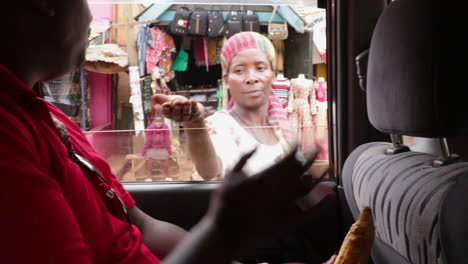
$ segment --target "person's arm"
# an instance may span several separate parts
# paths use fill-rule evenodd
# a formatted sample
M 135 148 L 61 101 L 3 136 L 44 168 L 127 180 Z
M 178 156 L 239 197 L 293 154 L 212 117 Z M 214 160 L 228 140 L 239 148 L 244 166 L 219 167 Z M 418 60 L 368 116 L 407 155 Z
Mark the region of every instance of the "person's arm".
M 212 142 L 208 133 L 208 130 L 203 119 L 204 115 L 204 110 L 203 106 L 182 96 L 169 96 L 158 94 L 152 98 L 153 102 L 163 104 L 163 113 L 165 117 L 183 124 L 187 138 L 190 155 L 199 175 L 206 180 L 209 180 L 223 174 L 221 162 L 217 155 Z
M 165 258 L 187 234 L 185 230 L 173 224 L 155 219 L 145 213 L 136 206 L 132 206 L 128 211 L 131 223 L 138 227 L 141 231 L 143 235 L 143 243 L 151 250 L 153 254 L 160 258 Z
M 221 161 L 217 155 L 206 126 L 204 120 L 198 120 L 200 121 L 188 122 L 184 124 L 186 128 L 185 132 L 187 136 L 188 146 L 190 153 L 191 158 L 196 168 L 198 173 L 203 179 L 208 180 L 218 177 L 222 174 L 222 168 Z
M 182 264 L 229 263 L 236 256 L 260 243 L 267 242 L 283 234 L 290 232 L 302 223 L 305 218 L 305 212 L 296 204 L 305 194 L 313 188 L 313 184 L 307 184 L 302 181 L 302 175 L 313 160 L 313 156 L 306 159 L 296 149 L 278 163 L 255 175 L 248 177 L 241 170 L 253 152 L 243 156 L 234 168 L 227 179 L 213 194 L 207 214 L 174 251 L 164 260 L 164 264 Z

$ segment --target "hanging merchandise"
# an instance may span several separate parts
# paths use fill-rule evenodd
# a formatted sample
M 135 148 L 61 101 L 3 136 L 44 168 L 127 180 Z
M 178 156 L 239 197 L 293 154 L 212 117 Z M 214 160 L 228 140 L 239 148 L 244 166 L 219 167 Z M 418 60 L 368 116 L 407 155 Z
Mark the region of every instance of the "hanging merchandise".
M 281 73 L 279 73 L 276 78 L 276 79 L 272 84 L 272 88 L 279 100 L 281 105 L 282 106 L 285 113 L 287 114 L 288 102 L 288 101 L 290 90 L 291 83 L 289 79 L 288 79 Z
M 226 27 L 223 15 L 219 12 L 216 11 L 211 13 L 208 16 L 208 37 L 214 38 L 223 36 L 225 35 Z
M 182 37 L 182 42 L 181 46 L 182 46 L 184 50 L 189 51 L 191 49 L 192 41 L 193 37 L 191 36 L 187 35 Z
M 316 142 L 321 150 L 317 157 L 317 160 L 328 160 L 329 153 L 328 152 L 328 132 L 327 97 L 327 83 L 323 77 L 319 77 L 318 80 L 314 84 L 316 95 L 317 103 L 317 107 L 316 124 L 314 134 L 315 134 Z
M 289 119 L 290 124 L 298 136 L 298 140 L 302 149 L 310 149 L 314 143 L 313 124 L 313 118 L 317 113 L 317 104 L 313 80 L 305 78 L 304 74 L 298 74 L 300 75 L 296 78 L 291 79 L 291 89 L 289 93 L 288 105 Z
M 162 53 L 165 49 L 167 44 L 166 41 L 166 34 L 156 27 L 153 27 L 149 30 L 151 30 L 152 39 L 154 44 L 154 48 L 147 47 L 146 54 L 146 70 L 149 74 L 153 72 L 154 67 L 156 67 L 161 57 Z
M 142 25 L 139 30 L 137 39 L 138 59 L 139 72 L 140 76 L 144 76 L 146 72 L 146 64 L 145 62 L 147 47 L 152 48 L 154 48 L 154 43 L 152 39 L 152 36 L 149 25 Z
M 235 11 L 231 11 L 231 13 L 227 15 L 227 30 L 226 35 L 229 37 L 233 36 L 233 35 L 242 31 L 242 15 L 239 14 Z
M 247 31 L 260 32 L 260 24 L 258 15 L 253 12 L 254 11 L 248 10 L 246 14 L 244 15 L 243 16 L 243 31 Z
M 161 76 L 160 71 L 157 66 L 156 68 L 151 75 L 152 80 L 151 87 L 154 95 L 155 94 L 160 93 L 165 94 L 169 94 L 171 91 L 167 85 L 163 77 Z
M 326 36 L 326 21 L 322 21 L 317 23 L 316 23 L 313 28 L 313 40 L 314 44 L 318 51 L 323 61 L 326 63 L 327 61 Z
M 188 30 L 191 13 L 191 11 L 185 7 L 180 7 L 176 12 L 173 20 L 171 23 L 170 27 L 172 34 L 179 35 L 183 36 L 188 34 Z
M 215 65 L 220 63 L 219 59 L 220 49 L 218 49 L 218 40 L 216 39 L 208 39 L 208 56 L 209 64 L 210 66 Z
M 284 72 L 284 61 L 285 45 L 284 40 L 276 39 L 271 41 L 275 49 L 276 55 L 274 60 L 273 61 L 273 66 L 276 71 L 280 72 Z
M 168 82 L 170 80 L 174 77 L 174 73 L 172 71 L 173 59 L 173 55 L 177 52 L 175 43 L 173 37 L 168 34 L 164 33 L 165 37 L 165 41 L 166 45 L 162 51 L 158 65 L 159 69 L 159 73 L 161 74 L 161 78 L 165 78 Z
M 198 38 L 194 40 L 193 51 L 194 49 L 194 56 L 195 62 L 197 66 L 204 66 L 205 61 L 205 57 L 203 44 L 203 40 L 202 38 Z
M 187 70 L 188 66 L 189 58 L 189 54 L 182 48 L 181 48 L 178 53 L 173 65 L 172 69 L 176 71 L 180 71 L 183 72 Z
M 207 32 L 208 16 L 208 12 L 202 8 L 198 8 L 192 12 L 190 17 L 189 28 L 188 30 L 191 35 L 200 36 L 206 36 Z
M 273 22 L 273 19 L 276 13 L 278 6 L 275 6 L 275 7 L 268 23 L 268 35 L 270 39 L 277 39 L 284 40 L 288 38 L 288 25 L 285 19 L 283 23 L 281 23 Z
M 209 72 L 209 59 L 208 55 L 209 57 L 208 50 L 208 43 L 206 38 L 203 38 L 203 45 L 204 59 L 206 71 Z

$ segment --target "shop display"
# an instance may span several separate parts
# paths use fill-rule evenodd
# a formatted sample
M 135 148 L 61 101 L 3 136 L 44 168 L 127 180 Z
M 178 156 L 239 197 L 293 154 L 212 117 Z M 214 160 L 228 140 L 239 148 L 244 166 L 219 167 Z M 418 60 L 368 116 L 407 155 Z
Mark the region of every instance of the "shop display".
M 154 48 L 154 42 L 153 42 L 151 33 L 149 25 L 142 25 L 139 30 L 137 40 L 138 60 L 139 72 L 140 76 L 144 76 L 146 73 L 146 53 L 147 47 Z
M 187 70 L 189 60 L 189 56 L 187 52 L 182 48 L 181 48 L 178 53 L 173 65 L 172 69 L 176 71 L 180 71 L 182 72 Z
M 242 25 L 243 27 L 242 19 L 242 15 L 238 14 L 238 12 L 234 11 L 233 11 L 229 14 L 228 14 L 226 19 L 227 27 L 226 35 L 229 37 L 233 36 L 233 35 L 242 31 Z
M 320 77 L 314 84 L 314 88 L 316 96 L 317 112 L 315 119 L 315 136 L 316 142 L 319 146 L 321 148 L 321 152 L 317 155 L 317 160 L 327 160 L 329 152 L 328 147 L 328 113 L 327 90 L 327 84 L 324 78 Z
M 276 78 L 276 79 L 272 84 L 272 88 L 276 95 L 280 101 L 280 103 L 285 113 L 287 114 L 288 103 L 291 84 L 290 80 L 285 77 L 282 73 L 279 73 Z
M 273 19 L 276 13 L 278 6 L 275 6 L 270 19 L 268 23 L 268 35 L 271 40 L 276 39 L 283 40 L 288 38 L 288 25 L 286 21 L 282 23 L 273 22 Z
M 171 28 L 170 29 L 172 34 L 179 35 L 183 36 L 188 34 L 188 30 L 190 17 L 191 15 L 191 11 L 185 7 L 180 7 L 176 12 L 173 20 L 171 24 Z
M 304 149 L 310 149 L 314 141 L 313 116 L 317 114 L 317 109 L 316 98 L 313 80 L 305 78 L 305 74 L 298 74 L 300 75 L 296 78 L 291 79 L 291 90 L 289 94 L 288 107 L 289 117 L 289 121 L 294 131 L 296 131 L 300 145 Z
M 189 22 L 189 26 L 188 30 L 191 35 L 198 36 L 206 36 L 207 32 L 208 16 L 208 12 L 201 8 L 197 8 L 199 9 L 194 10 L 191 14 Z
M 250 31 L 260 33 L 260 24 L 258 15 L 253 12 L 254 11 L 248 10 L 246 14 L 243 15 L 243 31 Z
M 278 17 L 277 13 L 278 7 L 274 8 L 268 23 L 260 26 L 259 16 L 253 11 L 233 10 L 227 11 L 211 10 L 205 5 L 194 5 L 191 10 L 184 8 L 177 9 L 174 19 L 168 24 L 157 24 L 152 27 L 144 24 L 141 28 L 141 38 L 139 48 L 145 49 L 152 57 L 145 56 L 140 58 L 145 61 L 145 75 L 151 74 L 152 80 L 152 94 L 177 94 L 202 103 L 205 107 L 206 117 L 211 116 L 214 112 L 229 108 L 228 100 L 232 99 L 228 89 L 223 89 L 220 54 L 223 43 L 236 33 L 243 31 L 251 31 L 260 32 L 265 36 L 270 39 L 276 53 L 271 62 L 274 70 L 278 73 L 272 84 L 272 89 L 277 98 L 277 111 L 284 113 L 285 118 L 284 122 L 290 125 L 293 131 L 291 135 L 296 135 L 301 148 L 305 149 L 318 144 L 322 150 L 319 159 L 328 160 L 328 146 L 323 145 L 328 143 L 328 130 L 326 126 L 326 92 L 311 80 L 305 78 L 303 73 L 294 78 L 288 75 L 296 69 L 288 73 L 285 56 L 296 51 L 287 46 L 291 43 L 285 41 L 289 36 L 287 20 L 280 22 L 274 22 Z M 178 23 L 187 29 L 174 33 L 172 29 Z M 155 79 L 155 71 L 162 76 Z M 318 116 L 319 108 L 325 115 Z M 175 134 L 175 138 L 179 138 L 180 134 Z M 147 96 L 146 92 L 143 97 Z
M 208 34 L 207 32 L 208 37 L 214 38 L 224 36 L 226 31 L 226 26 L 223 15 L 219 12 L 216 11 L 212 12 L 208 15 L 209 20 L 208 21 Z

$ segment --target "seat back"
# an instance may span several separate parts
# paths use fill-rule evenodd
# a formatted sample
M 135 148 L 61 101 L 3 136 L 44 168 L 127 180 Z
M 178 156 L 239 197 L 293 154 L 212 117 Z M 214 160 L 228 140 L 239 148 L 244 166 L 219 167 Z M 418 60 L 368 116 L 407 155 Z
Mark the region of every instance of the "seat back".
M 379 264 L 394 263 L 410 264 L 437 263 L 468 263 L 468 203 L 464 202 L 468 196 L 468 163 L 450 153 L 445 137 L 468 135 L 468 117 L 465 108 L 468 92 L 466 76 L 467 66 L 454 67 L 456 61 L 467 58 L 466 26 L 456 20 L 462 17 L 455 8 L 451 10 L 432 0 L 396 0 L 385 9 L 375 27 L 370 47 L 366 85 L 366 93 L 369 119 L 372 125 L 381 131 L 390 134 L 393 143 L 375 142 L 361 145 L 351 153 L 345 162 L 341 176 L 347 203 L 355 219 L 364 205 L 372 208 L 376 231 L 376 237 L 372 252 L 373 262 Z M 413 148 L 404 146 L 399 138 L 404 135 L 418 137 Z M 433 142 L 440 142 L 440 150 L 434 149 Z M 424 142 L 430 142 L 432 146 L 424 147 Z
M 454 239 L 448 234 L 467 231 L 466 221 L 463 225 L 461 219 L 468 220 L 468 210 L 463 216 L 458 216 L 460 225 L 456 226 L 451 225 L 453 213 L 463 209 L 458 207 L 447 198 L 454 190 L 467 188 L 465 179 L 468 179 L 468 162 L 459 162 L 437 168 L 431 165 L 436 156 L 418 152 L 406 152 L 389 156 L 385 152 L 393 144 L 381 142 L 362 145 L 352 153 L 345 163 L 343 177 L 343 183 L 347 200 L 354 217 L 357 218 L 360 209 L 369 205 L 373 211 L 376 228 L 376 240 L 373 250 L 374 263 L 465 263 L 461 261 L 448 261 L 448 257 L 457 259 L 468 260 L 468 251 L 461 250 L 448 256 L 443 249 L 449 245 L 446 240 Z M 461 235 L 458 242 L 468 247 L 465 239 Z M 464 189 L 465 194 L 454 199 L 463 199 L 468 189 Z M 442 230 L 449 230 L 444 234 Z

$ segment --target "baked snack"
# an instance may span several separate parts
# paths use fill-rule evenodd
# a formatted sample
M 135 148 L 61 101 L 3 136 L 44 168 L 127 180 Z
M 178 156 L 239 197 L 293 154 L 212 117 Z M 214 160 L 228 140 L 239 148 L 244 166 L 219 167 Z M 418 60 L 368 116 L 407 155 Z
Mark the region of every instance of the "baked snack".
M 369 258 L 372 245 L 374 240 L 375 232 L 371 209 L 368 207 L 362 208 L 362 210 L 357 221 L 352 225 L 345 238 L 339 252 L 334 264 L 363 264 L 368 263 Z

